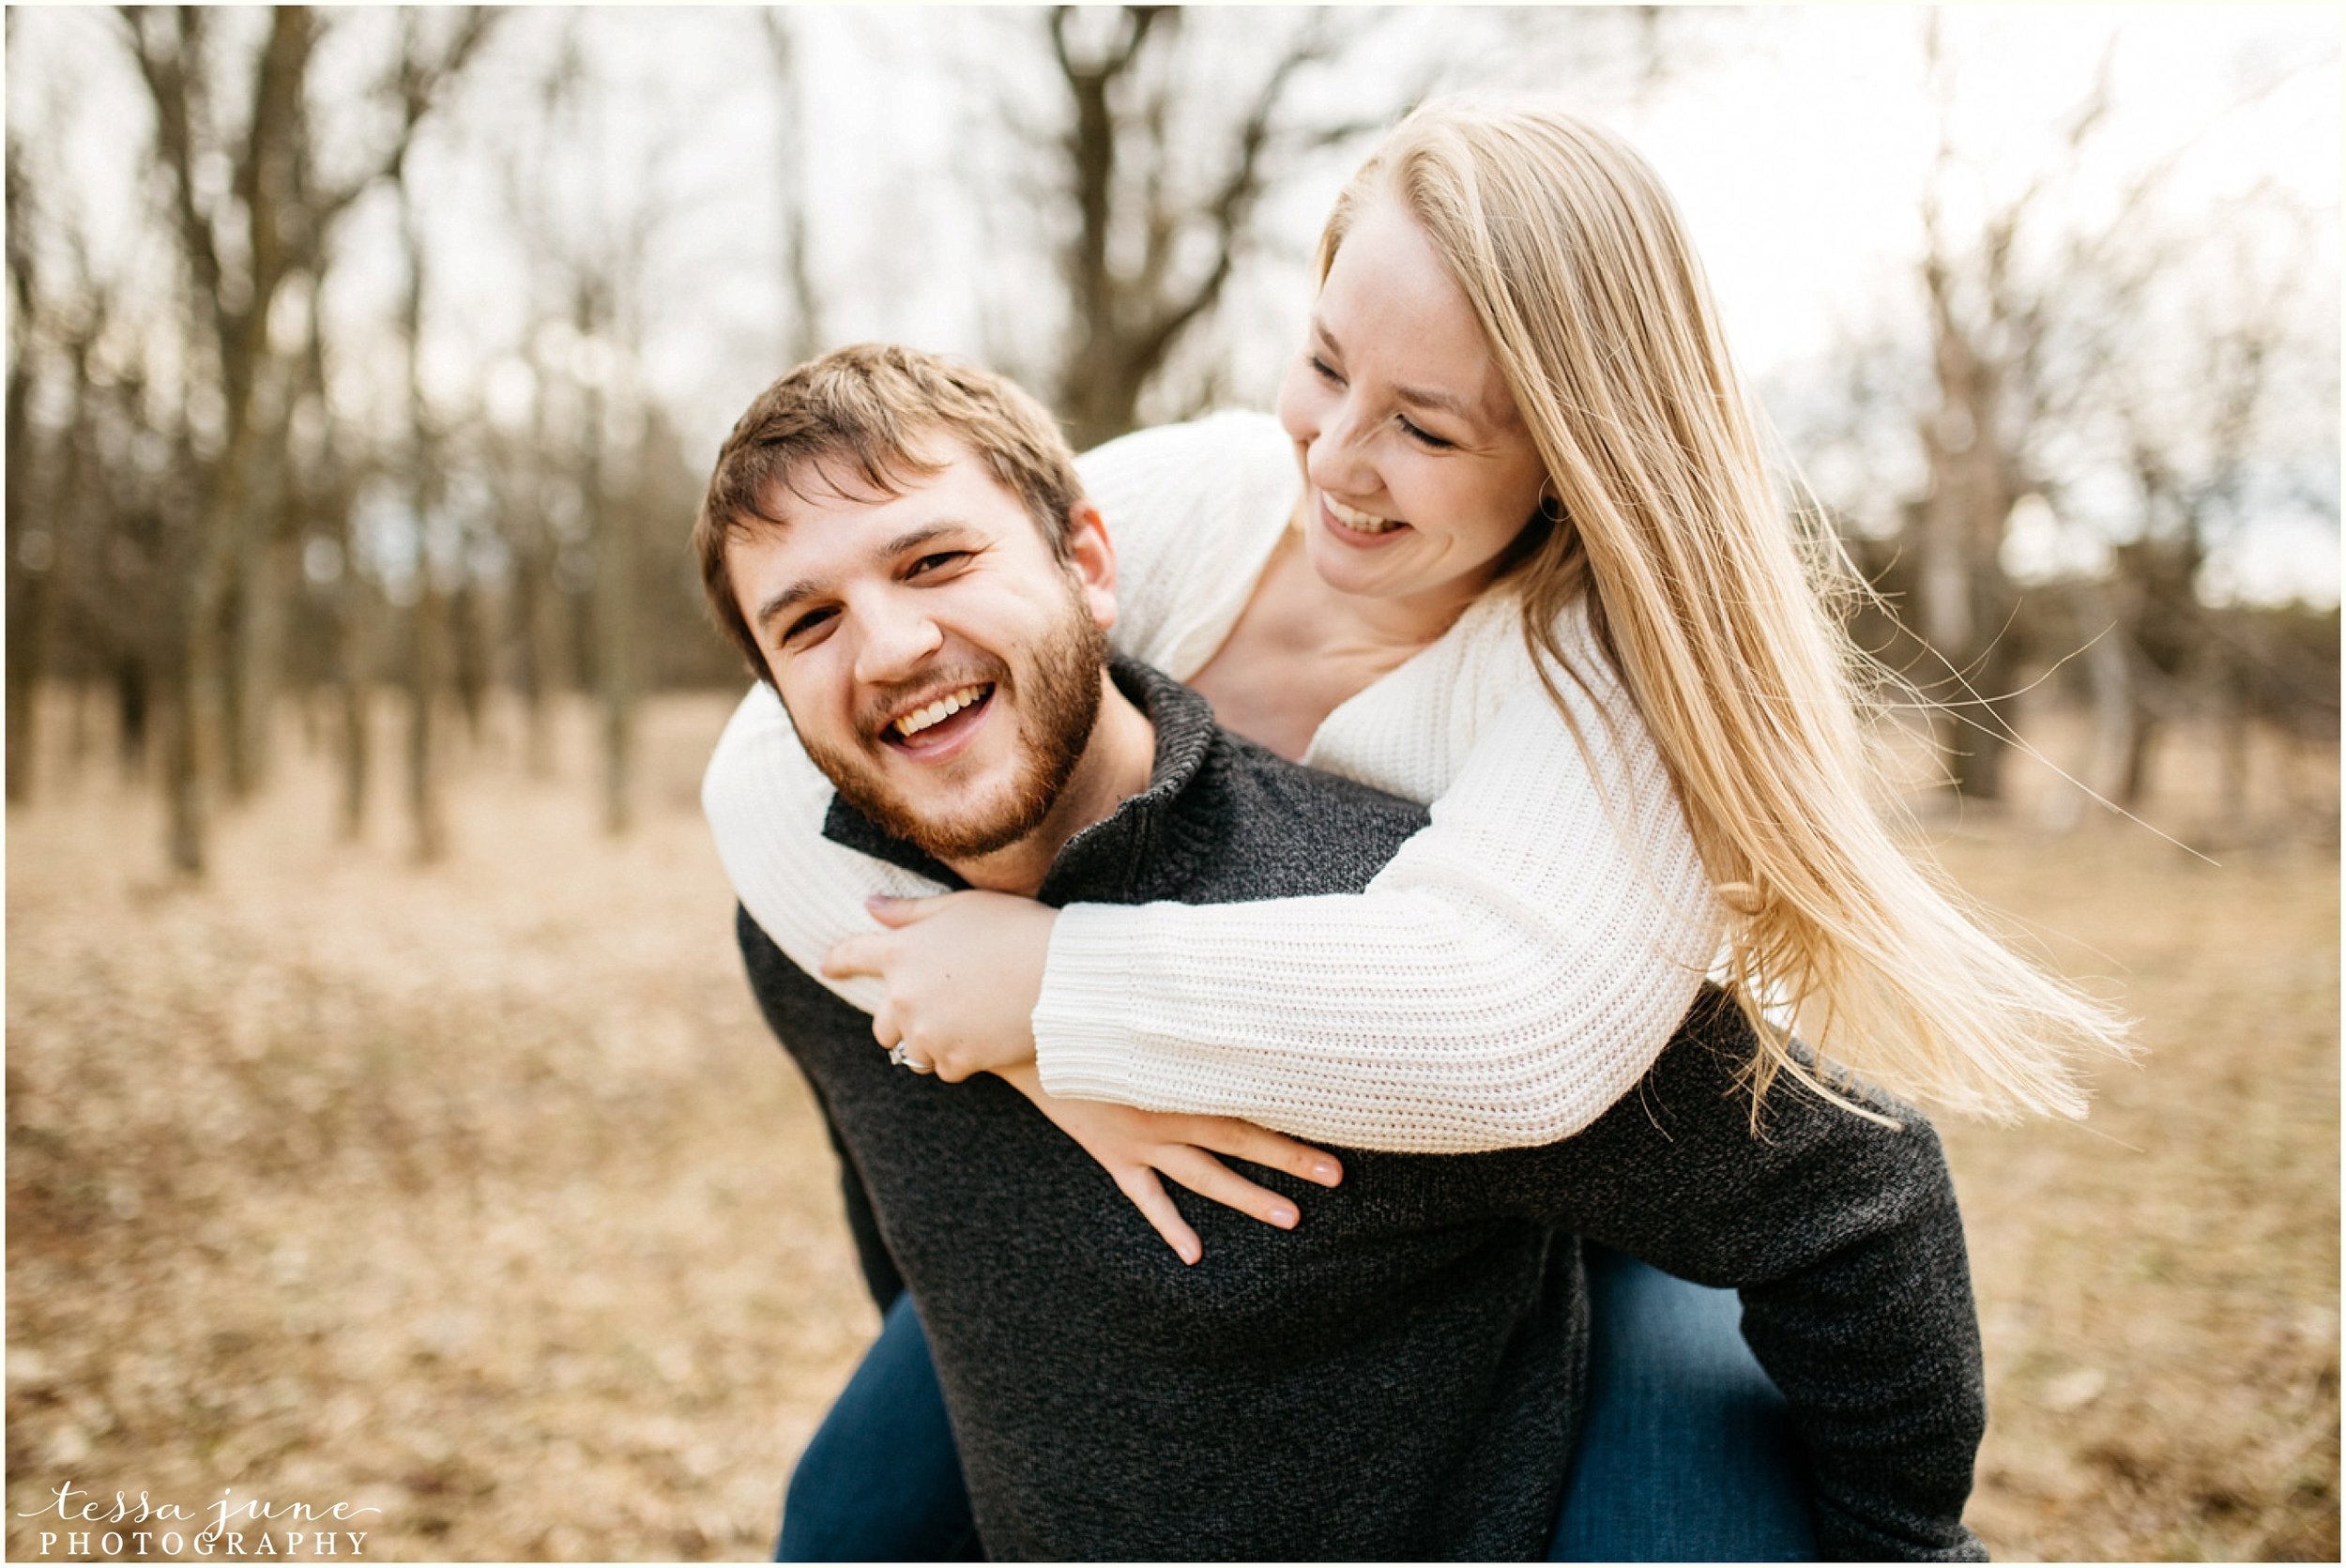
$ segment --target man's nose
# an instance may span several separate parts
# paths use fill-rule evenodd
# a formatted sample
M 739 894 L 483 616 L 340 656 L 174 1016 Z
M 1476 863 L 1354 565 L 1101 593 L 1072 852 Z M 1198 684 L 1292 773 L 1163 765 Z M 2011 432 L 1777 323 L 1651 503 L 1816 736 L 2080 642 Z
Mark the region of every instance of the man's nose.
M 859 615 L 861 630 L 854 672 L 858 681 L 883 685 L 907 677 L 943 646 L 942 632 L 922 608 L 900 601 L 864 605 Z

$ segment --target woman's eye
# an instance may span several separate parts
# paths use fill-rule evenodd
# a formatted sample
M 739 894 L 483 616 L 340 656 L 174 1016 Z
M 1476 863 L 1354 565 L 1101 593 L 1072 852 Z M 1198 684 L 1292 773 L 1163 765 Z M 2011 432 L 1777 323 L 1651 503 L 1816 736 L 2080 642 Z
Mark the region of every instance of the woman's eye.
M 1434 449 L 1447 449 L 1455 447 L 1455 443 L 1436 435 L 1416 425 L 1407 418 L 1397 416 L 1400 423 L 1406 433 L 1424 445 Z
M 1343 386 L 1342 378 L 1334 369 L 1317 354 L 1307 354 L 1307 361 L 1315 373 L 1332 385 Z

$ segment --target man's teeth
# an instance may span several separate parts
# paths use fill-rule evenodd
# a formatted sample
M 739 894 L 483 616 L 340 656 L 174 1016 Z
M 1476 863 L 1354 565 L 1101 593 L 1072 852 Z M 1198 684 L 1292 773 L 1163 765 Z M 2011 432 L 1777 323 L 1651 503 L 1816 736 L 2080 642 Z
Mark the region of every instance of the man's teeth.
M 1383 533 L 1403 525 L 1399 522 L 1355 510 L 1323 493 L 1323 499 L 1330 511 L 1338 523 L 1354 531 L 1373 534 Z
M 952 693 L 911 713 L 899 718 L 892 726 L 901 737 L 907 738 L 936 724 L 955 712 L 977 702 L 991 688 L 982 683 Z

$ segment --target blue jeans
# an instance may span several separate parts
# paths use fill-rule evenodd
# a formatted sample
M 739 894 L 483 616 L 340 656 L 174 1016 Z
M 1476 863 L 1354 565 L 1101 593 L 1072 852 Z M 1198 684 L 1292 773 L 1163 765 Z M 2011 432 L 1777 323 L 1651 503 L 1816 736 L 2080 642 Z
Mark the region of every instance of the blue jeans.
M 1817 1557 L 1807 1481 L 1781 1397 L 1742 1343 L 1736 1295 L 1691 1285 L 1593 1243 L 1585 1246 L 1592 1317 L 1588 1405 L 1548 1560 L 1557 1561 L 1807 1561 Z M 788 1485 L 776 1561 L 910 1561 L 972 1560 L 983 1556 L 927 1344 L 907 1292 L 886 1314 L 881 1333 L 808 1446 Z
M 1735 1292 L 1689 1284 L 1619 1253 L 1584 1242 L 1592 1316 L 1589 1389 L 1577 1445 L 1548 1561 L 1799 1561 L 1818 1559 L 1809 1481 L 1784 1400 L 1740 1337 L 1741 1303 Z
M 807 1446 L 788 1484 L 775 1560 L 786 1562 L 931 1561 L 981 1560 L 983 1557 L 942 1395 L 909 1290 L 899 1293 L 884 1317 L 880 1333 Z

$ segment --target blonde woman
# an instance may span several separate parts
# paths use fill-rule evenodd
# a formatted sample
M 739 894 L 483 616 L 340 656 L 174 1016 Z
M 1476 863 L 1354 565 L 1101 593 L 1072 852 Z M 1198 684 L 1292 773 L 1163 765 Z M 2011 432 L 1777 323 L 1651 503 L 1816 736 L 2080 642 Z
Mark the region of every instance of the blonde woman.
M 1345 190 L 1320 239 L 1318 298 L 1272 420 L 1233 414 L 1111 442 L 1080 465 L 1119 546 L 1123 608 L 1115 641 L 1204 693 L 1226 726 L 1280 752 L 1432 804 L 1432 821 L 1363 895 L 1219 906 L 1066 907 L 934 889 L 821 837 L 828 791 L 763 689 L 743 703 L 711 763 L 704 800 L 736 891 L 782 951 L 873 1012 L 877 1042 L 951 1079 L 1035 1061 L 1051 1095 L 1106 1103 L 1081 1141 L 1185 1258 L 1198 1246 L 1159 1177 L 1275 1224 L 1296 1224 L 1294 1205 L 1214 1157 L 1271 1158 L 1259 1127 L 1339 1146 L 1453 1152 L 1569 1137 L 1637 1084 L 1712 972 L 1761 1024 L 1754 1097 L 1815 1091 L 1768 1010 L 1836 1061 L 1921 1103 L 1976 1115 L 2081 1109 L 2067 1058 L 2123 1044 L 2117 1020 L 1982 933 L 1906 858 L 1871 813 L 1848 649 L 1769 476 L 1760 435 L 1675 207 L 1643 160 L 1609 133 L 1555 110 L 1449 103 L 1409 115 Z M 1733 1338 L 1733 1303 L 1620 1259 L 1597 1258 L 1591 1424 L 1556 1537 L 1559 1556 L 1772 1557 L 1810 1553 L 1800 1482 L 1744 1424 L 1766 1387 Z M 909 1307 L 902 1305 L 815 1447 L 793 1489 L 785 1555 L 941 1555 L 947 1539 L 888 1534 L 916 1518 L 952 1522 L 951 1443 Z M 1666 1410 L 1690 1382 L 1724 1415 L 1706 1438 L 1662 1415 L 1612 1470 L 1607 1381 L 1639 1381 L 1646 1338 L 1694 1370 L 1622 1400 Z M 864 1507 L 836 1482 L 861 1443 L 889 1457 L 885 1507 Z

